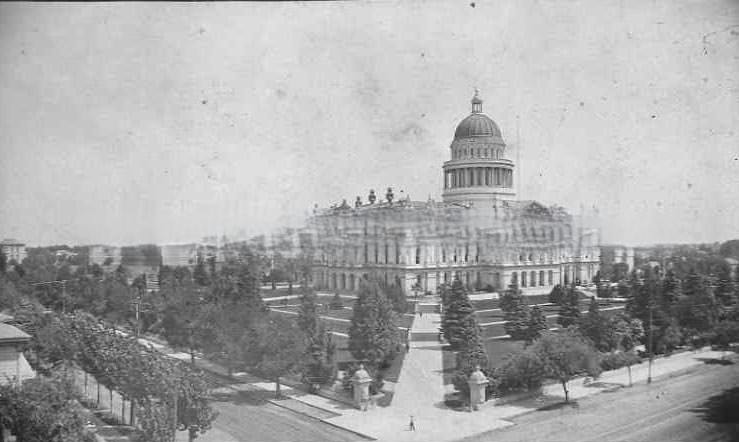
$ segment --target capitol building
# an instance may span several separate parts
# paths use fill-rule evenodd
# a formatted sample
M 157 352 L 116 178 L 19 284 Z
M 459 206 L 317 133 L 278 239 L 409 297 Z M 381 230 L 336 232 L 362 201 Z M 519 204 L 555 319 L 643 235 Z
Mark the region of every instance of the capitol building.
M 471 102 L 471 114 L 458 123 L 450 149 L 450 160 L 443 164 L 442 201 L 413 201 L 408 198 L 396 198 L 391 187 L 380 197 L 371 190 L 365 202 L 359 195 L 351 205 L 345 201 L 327 209 L 316 209 L 301 237 L 301 247 L 312 255 L 311 282 L 315 289 L 348 292 L 358 290 L 361 279 L 374 277 L 389 285 L 398 285 L 408 294 L 415 292 L 436 292 L 439 286 L 458 278 L 471 290 L 500 291 L 516 283 L 525 294 L 549 293 L 555 284 L 589 283 L 598 270 L 600 259 L 598 231 L 585 225 L 581 216 L 573 216 L 560 206 L 546 206 L 535 201 L 517 200 L 514 163 L 510 158 L 500 129 L 494 121 L 482 112 L 483 102 L 476 93 Z

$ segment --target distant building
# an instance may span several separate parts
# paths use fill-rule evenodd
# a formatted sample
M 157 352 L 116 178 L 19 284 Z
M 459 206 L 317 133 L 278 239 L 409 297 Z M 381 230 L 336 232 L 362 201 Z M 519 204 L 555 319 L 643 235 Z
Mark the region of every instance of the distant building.
M 161 246 L 162 265 L 172 267 L 185 267 L 194 266 L 197 262 L 197 244 L 170 244 Z
M 0 244 L 0 248 L 2 252 L 6 257 L 8 261 L 14 261 L 20 264 L 26 257 L 26 248 L 25 244 L 18 241 L 14 239 L 4 239 Z
M 89 260 L 91 265 L 108 266 L 116 267 L 121 264 L 122 256 L 120 247 L 101 245 L 94 245 L 89 247 Z
M 7 384 L 11 382 L 21 382 L 24 380 L 35 377 L 35 373 L 28 363 L 24 356 L 22 351 L 24 346 L 29 342 L 30 336 L 16 327 L 4 323 L 0 323 L 0 384 Z
M 316 209 L 306 228 L 298 236 L 302 248 L 313 255 L 312 285 L 320 289 L 355 291 L 361 280 L 371 275 L 390 285 L 400 286 L 407 294 L 412 291 L 435 292 L 440 285 L 458 278 L 471 289 L 486 288 L 501 291 L 511 284 L 517 284 L 525 294 L 549 293 L 555 284 L 588 283 L 600 268 L 599 232 L 584 225 L 581 218 L 574 217 L 558 206 L 546 206 L 534 201 L 516 200 L 514 162 L 506 156 L 506 147 L 497 124 L 482 112 L 482 101 L 476 94 L 472 101 L 472 113 L 457 126 L 450 148 L 451 159 L 443 164 L 443 201 L 412 201 L 408 196 L 396 198 L 392 188 L 388 188 L 383 201 L 372 190 L 364 203 L 359 196 L 352 205 L 345 201 L 328 209 Z
M 725 258 L 725 261 L 729 267 L 730 276 L 735 279 L 737 278 L 739 267 L 739 261 L 733 258 L 728 257 L 730 258 Z
M 604 265 L 612 265 L 622 263 L 626 264 L 628 267 L 628 273 L 634 269 L 634 261 L 635 253 L 634 248 L 620 245 L 601 245 L 601 263 Z

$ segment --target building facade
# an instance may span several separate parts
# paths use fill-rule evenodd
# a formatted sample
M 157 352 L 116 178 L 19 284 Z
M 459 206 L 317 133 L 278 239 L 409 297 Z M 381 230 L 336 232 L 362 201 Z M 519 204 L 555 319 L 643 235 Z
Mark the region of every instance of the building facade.
M 26 248 L 25 244 L 13 239 L 4 239 L 0 244 L 0 249 L 5 256 L 8 262 L 13 261 L 19 264 L 26 258 Z
M 384 200 L 379 201 L 374 191 L 370 191 L 366 204 L 358 196 L 353 206 L 344 202 L 328 209 L 315 209 L 306 229 L 301 234 L 301 248 L 312 256 L 312 283 L 315 288 L 334 291 L 356 291 L 363 278 L 375 277 L 389 285 L 399 285 L 406 292 L 436 292 L 439 286 L 458 278 L 472 290 L 500 291 L 515 283 L 527 294 L 549 293 L 555 284 L 588 283 L 598 271 L 600 258 L 597 231 L 586 226 L 559 206 L 548 207 L 534 201 L 520 201 L 516 199 L 513 161 L 507 157 L 502 134 L 496 123 L 482 112 L 482 101 L 476 93 L 472 101 L 472 113 L 459 123 L 450 147 L 451 159 L 443 164 L 443 190 L 441 202 L 427 201 L 395 200 L 392 189 L 388 188 Z

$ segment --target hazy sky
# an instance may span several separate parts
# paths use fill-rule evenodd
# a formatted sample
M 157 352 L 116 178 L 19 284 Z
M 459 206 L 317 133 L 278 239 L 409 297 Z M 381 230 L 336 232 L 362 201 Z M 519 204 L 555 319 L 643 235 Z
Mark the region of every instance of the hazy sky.
M 739 1 L 485 1 L 436 2 L 310 3 L 0 4 L 0 236 L 17 238 L 30 244 L 184 242 L 212 234 L 258 233 L 298 221 L 317 203 L 324 206 L 391 186 L 415 199 L 441 198 L 442 172 L 456 124 L 468 114 L 474 87 L 480 88 L 484 111 L 499 124 L 513 161 L 520 157 L 522 198 L 561 204 L 577 212 L 581 205 L 600 208 L 604 241 L 630 243 L 713 241 L 739 237 Z

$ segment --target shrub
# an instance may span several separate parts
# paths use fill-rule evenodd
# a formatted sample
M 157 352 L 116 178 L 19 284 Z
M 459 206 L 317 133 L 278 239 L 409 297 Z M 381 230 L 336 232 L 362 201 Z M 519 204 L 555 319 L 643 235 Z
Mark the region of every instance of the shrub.
M 618 369 L 624 367 L 633 365 L 642 361 L 642 359 L 636 354 L 629 352 L 619 352 L 617 353 L 605 353 L 601 355 L 600 365 L 602 370 L 606 371 Z
M 517 392 L 530 391 L 538 389 L 542 386 L 544 379 L 544 367 L 542 362 L 538 355 L 531 351 L 521 351 L 523 352 L 513 353 L 508 355 L 503 363 L 495 372 L 495 376 L 498 389 L 502 395 Z

